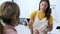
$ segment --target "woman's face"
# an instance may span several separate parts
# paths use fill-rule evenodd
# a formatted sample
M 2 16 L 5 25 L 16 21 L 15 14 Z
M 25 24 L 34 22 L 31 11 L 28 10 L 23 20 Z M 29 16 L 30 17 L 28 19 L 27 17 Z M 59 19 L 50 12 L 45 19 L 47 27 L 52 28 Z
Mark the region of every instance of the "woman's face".
M 49 4 L 45 1 L 42 1 L 40 5 L 40 10 L 45 11 L 47 9 L 48 5 Z

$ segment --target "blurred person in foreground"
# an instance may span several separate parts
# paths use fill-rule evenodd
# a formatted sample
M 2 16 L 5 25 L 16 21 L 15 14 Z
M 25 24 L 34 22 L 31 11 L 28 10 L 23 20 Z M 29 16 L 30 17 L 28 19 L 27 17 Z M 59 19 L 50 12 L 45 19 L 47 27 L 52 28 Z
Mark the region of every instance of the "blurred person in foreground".
M 0 7 L 0 34 L 17 34 L 17 32 L 15 28 L 15 26 L 19 25 L 18 24 L 18 21 L 20 13 L 19 7 L 16 3 L 7 1 L 7 2 L 2 3 Z

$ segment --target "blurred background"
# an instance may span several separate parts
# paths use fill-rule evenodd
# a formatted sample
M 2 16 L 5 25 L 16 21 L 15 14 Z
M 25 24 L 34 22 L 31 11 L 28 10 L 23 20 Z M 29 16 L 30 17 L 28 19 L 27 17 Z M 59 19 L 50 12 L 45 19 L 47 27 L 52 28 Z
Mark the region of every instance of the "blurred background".
M 0 6 L 3 2 L 8 1 L 14 2 L 18 4 L 20 8 L 20 14 L 21 12 L 20 17 L 21 18 L 29 18 L 29 16 L 32 11 L 37 9 L 38 11 L 39 5 L 40 0 L 0 0 Z M 56 29 L 58 25 L 59 27 L 60 25 L 60 0 L 48 0 L 50 1 L 50 5 L 52 10 L 53 20 L 53 30 L 47 34 L 60 34 L 60 29 Z M 20 27 L 16 27 L 17 31 L 20 32 L 18 28 Z M 27 34 L 26 31 L 25 34 Z

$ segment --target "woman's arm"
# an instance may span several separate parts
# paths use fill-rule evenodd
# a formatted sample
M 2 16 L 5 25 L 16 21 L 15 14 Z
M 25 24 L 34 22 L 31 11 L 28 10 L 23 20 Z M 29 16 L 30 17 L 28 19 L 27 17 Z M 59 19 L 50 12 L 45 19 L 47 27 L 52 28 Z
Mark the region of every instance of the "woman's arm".
M 47 32 L 52 31 L 53 27 L 53 19 L 51 15 L 50 18 L 48 20 L 48 25 L 46 29 L 44 30 L 47 31 L 49 31 Z
M 47 30 L 48 32 L 52 31 L 53 27 L 53 24 L 47 26 Z
M 33 24 L 35 16 L 37 12 L 37 10 L 34 10 L 29 16 L 30 20 L 31 19 L 28 26 L 29 26 L 29 28 L 31 32 L 31 34 L 33 34 Z
M 29 28 L 31 32 L 31 34 L 33 34 L 33 21 L 31 19 L 28 24 L 27 22 L 27 25 Z

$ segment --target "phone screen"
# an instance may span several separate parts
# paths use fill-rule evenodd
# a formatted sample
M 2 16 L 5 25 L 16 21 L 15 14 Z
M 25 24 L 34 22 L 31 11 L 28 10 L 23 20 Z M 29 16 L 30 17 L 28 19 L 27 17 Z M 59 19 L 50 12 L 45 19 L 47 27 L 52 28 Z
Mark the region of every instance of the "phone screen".
M 30 19 L 28 18 L 19 18 L 18 22 L 20 23 L 18 24 L 23 24 L 26 20 L 29 24 Z

